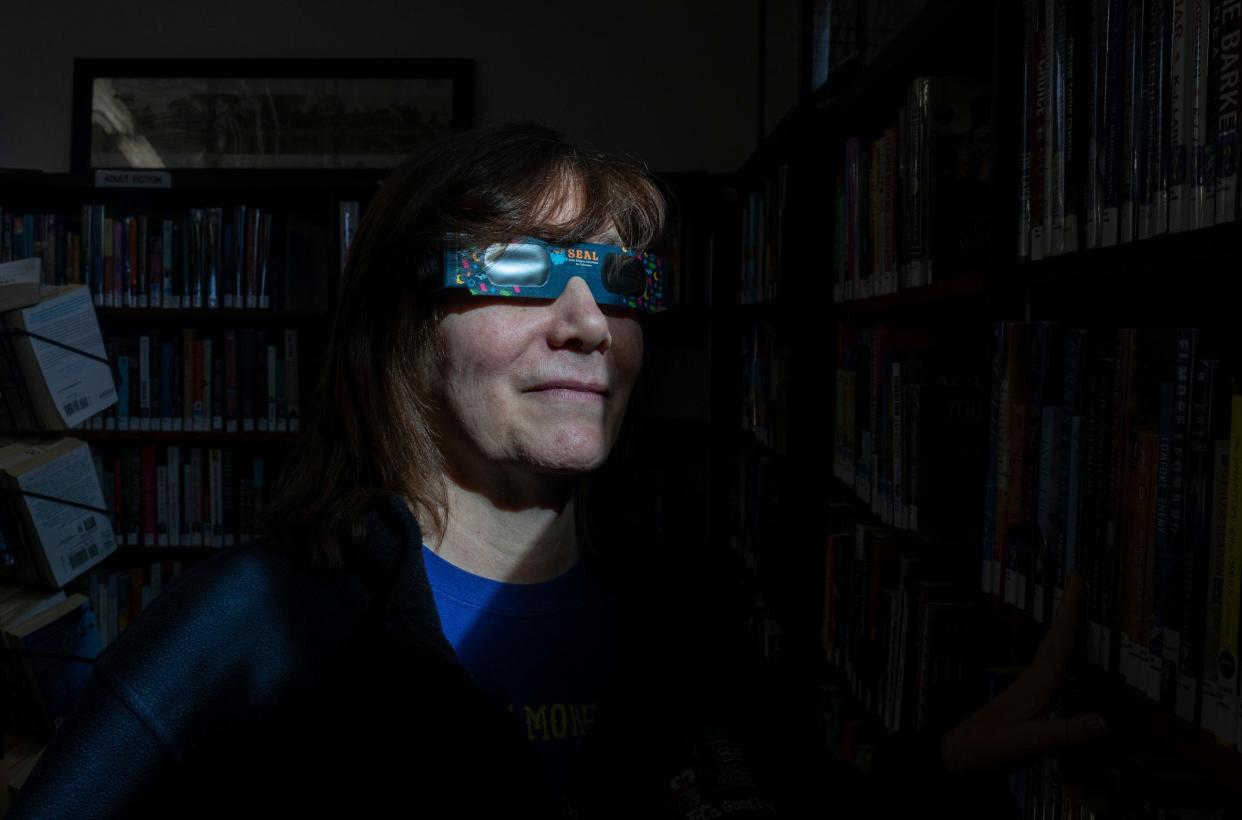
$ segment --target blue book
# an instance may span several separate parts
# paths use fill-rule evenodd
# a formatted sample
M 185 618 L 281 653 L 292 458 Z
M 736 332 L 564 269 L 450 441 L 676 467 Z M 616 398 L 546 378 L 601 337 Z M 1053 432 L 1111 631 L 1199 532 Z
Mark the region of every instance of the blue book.
M 1085 416 L 1075 415 L 1070 422 L 1070 445 L 1068 487 L 1066 522 L 1065 577 L 1076 571 L 1083 575 L 1078 565 L 1078 538 L 1081 522 L 1082 479 L 1084 450 L 1083 444 Z
M 117 358 L 117 366 L 121 383 L 118 392 L 118 429 L 124 430 L 129 429 L 130 409 L 130 377 L 129 356 L 120 354 Z

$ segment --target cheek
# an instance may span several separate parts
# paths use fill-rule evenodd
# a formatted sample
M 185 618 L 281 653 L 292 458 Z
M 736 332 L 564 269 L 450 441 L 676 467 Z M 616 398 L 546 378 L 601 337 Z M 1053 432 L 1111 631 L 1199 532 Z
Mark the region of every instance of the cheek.
M 446 354 L 446 365 L 442 375 L 444 390 L 456 406 L 459 413 L 468 413 L 492 403 L 483 400 L 498 390 L 499 383 L 497 379 L 509 370 L 512 364 L 502 353 L 515 347 L 512 334 L 502 323 L 491 322 L 473 312 L 447 319 L 442 331 Z
M 644 339 L 641 326 L 636 319 L 614 319 L 610 329 L 613 340 L 614 359 L 618 377 L 626 380 L 628 387 L 637 377 L 642 365 L 644 354 Z

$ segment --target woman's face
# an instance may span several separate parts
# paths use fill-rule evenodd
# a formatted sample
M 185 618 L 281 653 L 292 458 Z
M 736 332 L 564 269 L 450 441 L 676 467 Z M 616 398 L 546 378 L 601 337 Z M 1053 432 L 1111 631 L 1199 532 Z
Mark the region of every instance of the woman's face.
M 520 465 L 538 472 L 570 474 L 592 470 L 604 462 L 617 436 L 643 357 L 643 335 L 634 310 L 597 304 L 584 280 L 573 277 L 558 298 L 537 300 L 474 296 L 459 290 L 444 294 L 448 305 L 439 329 L 446 356 L 439 376 L 440 436 L 450 465 L 458 458 L 498 464 Z M 612 233 L 593 238 L 599 242 L 618 242 Z

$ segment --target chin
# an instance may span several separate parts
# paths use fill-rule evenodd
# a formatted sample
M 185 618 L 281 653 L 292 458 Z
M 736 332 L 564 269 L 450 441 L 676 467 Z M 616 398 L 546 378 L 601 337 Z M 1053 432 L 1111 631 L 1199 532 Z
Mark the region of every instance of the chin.
M 599 429 L 588 431 L 576 431 L 563 426 L 551 441 L 541 442 L 542 446 L 536 446 L 529 454 L 533 463 L 544 471 L 561 474 L 572 474 L 588 472 L 601 466 L 606 460 L 610 451 L 609 440 Z

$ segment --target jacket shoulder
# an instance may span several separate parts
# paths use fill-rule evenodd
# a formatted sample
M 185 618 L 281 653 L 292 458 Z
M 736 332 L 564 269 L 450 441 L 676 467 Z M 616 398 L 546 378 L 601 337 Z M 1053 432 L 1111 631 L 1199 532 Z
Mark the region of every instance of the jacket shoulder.
M 293 558 L 268 548 L 260 538 L 229 548 L 185 570 L 158 595 L 99 656 L 95 669 L 151 728 L 169 742 L 197 725 L 260 713 L 264 706 L 282 702 L 296 689 L 321 679 L 319 673 L 345 652 L 362 619 L 366 599 L 357 577 L 345 572 L 331 575 L 313 573 Z

